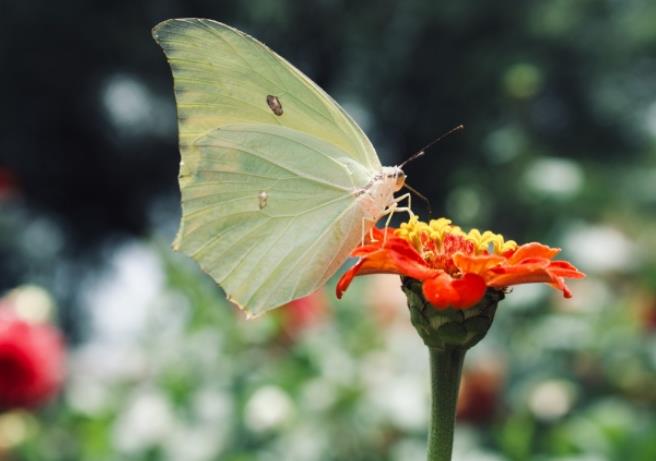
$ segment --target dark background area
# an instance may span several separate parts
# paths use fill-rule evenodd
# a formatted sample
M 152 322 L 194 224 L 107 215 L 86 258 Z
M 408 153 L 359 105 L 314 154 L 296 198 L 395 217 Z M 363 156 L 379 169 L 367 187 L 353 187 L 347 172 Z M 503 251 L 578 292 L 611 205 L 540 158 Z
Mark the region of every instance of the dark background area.
M 463 2 L 456 4 L 437 2 L 119 2 L 105 3 L 73 1 L 58 3 L 4 2 L 0 52 L 4 69 L 0 162 L 14 174 L 25 202 L 63 223 L 76 245 L 87 245 L 116 233 L 143 235 L 148 232 L 147 210 L 157 196 L 176 194 L 177 149 L 174 129 L 158 130 L 147 116 L 172 118 L 173 99 L 168 68 L 148 31 L 158 21 L 171 17 L 197 16 L 216 18 L 252 33 L 299 67 L 340 101 L 357 106 L 368 122 L 366 128 L 386 164 L 397 163 L 449 128 L 464 122 L 467 131 L 438 145 L 427 158 L 408 167 L 411 183 L 431 198 L 435 209 L 443 213 L 445 199 L 450 189 L 464 183 L 474 183 L 483 190 L 503 191 L 489 216 L 497 216 L 505 231 L 542 228 L 549 222 L 530 207 L 503 207 L 504 200 L 521 201 L 521 184 L 507 184 L 513 164 L 500 166 L 486 155 L 486 137 L 504 126 L 522 133 L 527 154 L 537 150 L 550 155 L 610 165 L 639 159 L 649 139 L 634 117 L 654 89 L 656 65 L 650 55 L 655 45 L 645 37 L 627 38 L 620 15 L 641 15 L 626 5 L 612 2 L 579 2 L 548 7 L 539 2 Z M 167 114 L 149 114 L 119 123 L 136 125 L 122 130 L 113 123 L 103 100 L 108 83 L 120 76 L 132 79 L 153 97 L 161 99 Z

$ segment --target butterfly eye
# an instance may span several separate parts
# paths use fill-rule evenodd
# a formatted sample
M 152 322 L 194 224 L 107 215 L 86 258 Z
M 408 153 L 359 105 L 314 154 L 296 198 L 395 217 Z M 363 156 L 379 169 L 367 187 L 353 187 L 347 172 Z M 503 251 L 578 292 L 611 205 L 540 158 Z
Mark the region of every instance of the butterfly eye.
M 395 188 L 397 191 L 401 189 L 405 184 L 406 175 L 403 171 L 399 170 L 398 174 L 396 175 L 396 179 Z

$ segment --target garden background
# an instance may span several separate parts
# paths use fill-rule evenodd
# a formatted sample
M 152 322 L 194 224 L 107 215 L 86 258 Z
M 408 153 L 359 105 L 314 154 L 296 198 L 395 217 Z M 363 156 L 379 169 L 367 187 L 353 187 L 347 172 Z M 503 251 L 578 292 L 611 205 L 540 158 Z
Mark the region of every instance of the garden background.
M 464 374 L 454 459 L 473 461 L 653 461 L 656 457 L 656 39 L 656 3 L 644 0 L 466 1 L 229 1 L 0 2 L 0 87 L 0 287 L 5 303 L 38 322 L 49 318 L 67 338 L 66 379 L 60 393 L 45 406 L 29 410 L 8 408 L 0 414 L 0 459 L 26 461 L 210 461 L 314 461 L 369 460 L 418 461 L 424 459 L 428 402 L 428 354 L 412 327 L 396 277 L 359 278 L 341 302 L 334 300 L 334 283 L 312 298 L 251 322 L 227 303 L 220 289 L 188 259 L 168 249 L 179 218 L 177 134 L 171 76 L 163 55 L 149 34 L 156 22 L 173 17 L 209 17 L 233 25 L 259 38 L 310 76 L 350 112 L 374 142 L 384 165 L 396 164 L 445 131 L 463 122 L 466 130 L 437 144 L 425 157 L 406 166 L 409 184 L 430 198 L 435 215 L 447 215 L 464 227 L 490 228 L 520 242 L 538 240 L 559 248 L 589 277 L 571 284 L 574 300 L 565 301 L 546 286 L 517 287 L 501 304 L 490 335 L 469 353 Z M 416 199 L 412 206 L 426 218 L 426 206 Z

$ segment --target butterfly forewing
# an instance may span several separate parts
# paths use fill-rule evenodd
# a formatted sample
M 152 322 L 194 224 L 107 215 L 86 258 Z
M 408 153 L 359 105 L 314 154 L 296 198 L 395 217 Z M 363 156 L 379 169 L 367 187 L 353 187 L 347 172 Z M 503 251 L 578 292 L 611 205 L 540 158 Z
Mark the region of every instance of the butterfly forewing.
M 257 40 L 227 25 L 206 19 L 175 19 L 162 22 L 153 29 L 153 35 L 165 52 L 173 71 L 179 122 L 181 147 L 184 151 L 199 137 L 218 127 L 236 123 L 264 123 L 292 128 L 314 136 L 336 146 L 353 159 L 374 171 L 380 169 L 380 163 L 370 142 L 349 116 L 319 87 L 285 60 Z M 275 97 L 280 106 L 281 116 L 269 103 Z
M 206 19 L 167 20 L 154 28 L 153 35 L 165 52 L 173 72 L 178 115 L 181 156 L 180 183 L 182 199 L 182 219 L 174 247 L 193 257 L 225 290 L 229 298 L 254 316 L 316 290 L 338 269 L 361 239 L 364 213 L 358 201 L 359 193 L 382 167 L 369 141 L 352 119 L 325 93 L 298 70 L 257 40 L 229 26 Z

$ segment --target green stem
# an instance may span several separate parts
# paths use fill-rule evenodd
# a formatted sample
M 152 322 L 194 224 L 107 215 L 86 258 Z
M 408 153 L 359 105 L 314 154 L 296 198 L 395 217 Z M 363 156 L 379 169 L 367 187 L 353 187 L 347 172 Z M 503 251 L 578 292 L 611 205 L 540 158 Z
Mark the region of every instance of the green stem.
M 452 452 L 456 405 L 458 396 L 462 367 L 466 351 L 465 349 L 455 348 L 440 349 L 436 348 L 429 348 L 431 369 L 431 420 L 428 439 L 428 461 L 450 461 Z

